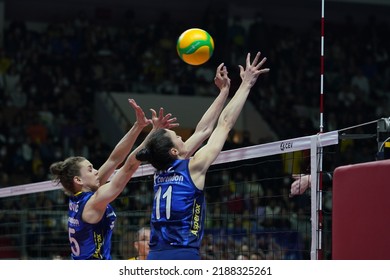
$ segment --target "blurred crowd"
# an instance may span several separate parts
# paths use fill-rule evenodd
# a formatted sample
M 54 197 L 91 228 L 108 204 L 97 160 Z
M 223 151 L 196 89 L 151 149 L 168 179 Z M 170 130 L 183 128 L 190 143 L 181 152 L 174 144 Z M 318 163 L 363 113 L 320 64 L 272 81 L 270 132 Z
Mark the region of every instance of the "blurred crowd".
M 208 31 L 213 37 L 217 47 L 210 61 L 199 67 L 189 66 L 180 61 L 175 48 L 178 34 L 191 27 L 185 23 L 177 23 L 170 14 L 164 14 L 148 25 L 138 23 L 134 13 L 128 13 L 122 25 L 97 25 L 82 12 L 69 21 L 58 23 L 48 23 L 34 29 L 27 22 L 9 22 L 4 31 L 3 45 L 0 51 L 0 165 L 0 187 L 5 187 L 48 180 L 48 168 L 51 163 L 72 155 L 83 155 L 98 167 L 106 159 L 112 148 L 102 140 L 99 124 L 94 121 L 94 100 L 99 93 L 112 91 L 121 92 L 154 93 L 173 95 L 211 96 L 215 94 L 214 76 L 216 67 L 223 61 L 228 66 L 233 92 L 238 85 L 237 65 L 244 63 L 247 52 L 261 51 L 268 59 L 267 63 L 271 71 L 269 75 L 265 75 L 252 91 L 250 99 L 280 140 L 316 134 L 319 130 L 320 80 L 320 22 L 310 22 L 304 29 L 267 23 L 260 13 L 255 13 L 251 19 L 208 11 L 199 27 Z M 344 22 L 326 22 L 324 92 L 325 132 L 360 124 L 390 115 L 390 54 L 389 23 L 379 21 L 373 16 L 367 16 L 366 22 L 358 23 L 351 17 L 346 17 Z M 358 143 L 349 142 L 345 151 L 350 163 L 374 160 L 377 146 L 365 147 L 357 154 Z M 224 149 L 229 149 L 267 142 L 271 139 L 250 140 L 250 132 L 246 132 L 237 142 L 233 136 Z M 27 204 L 36 209 L 47 209 L 48 205 L 61 205 L 65 200 L 46 197 Z M 280 247 L 274 238 L 267 240 L 251 236 L 244 245 L 255 242 L 259 246 Z M 255 209 L 238 199 L 241 208 L 229 212 L 252 216 Z M 211 199 L 211 212 L 218 217 L 219 205 L 216 200 Z M 251 174 L 242 179 L 235 177 L 235 181 L 260 179 L 262 174 Z M 230 229 L 239 228 L 235 223 L 243 223 L 245 219 L 238 218 L 231 221 Z M 260 253 L 248 254 L 246 258 L 267 258 Z M 17 209 L 21 206 L 2 204 L 2 209 Z M 213 235 L 211 230 L 205 241 L 214 244 L 221 241 L 210 241 Z M 236 188 L 230 188 L 235 192 L 225 196 L 226 204 L 230 195 L 237 196 Z M 363 126 L 354 131 L 358 133 L 368 133 Z M 270 199 L 275 209 L 280 203 L 275 199 Z M 119 205 L 117 211 L 130 209 Z M 256 197 L 266 196 L 263 189 Z M 215 197 L 221 197 L 222 193 L 218 190 Z M 266 197 L 275 197 L 270 192 Z M 239 258 L 225 255 L 224 258 Z M 293 211 L 299 212 L 299 207 Z
M 23 22 L 10 22 L 4 33 L 4 45 L 0 52 L 0 101 L 3 109 L 0 114 L 0 136 L 1 146 L 0 187 L 40 181 L 46 179 L 48 165 L 55 160 L 74 154 L 84 154 L 98 165 L 111 147 L 101 141 L 99 125 L 94 122 L 93 101 L 97 94 L 109 91 L 207 96 L 215 94 L 213 79 L 216 67 L 223 60 L 231 72 L 233 92 L 239 78 L 236 65 L 243 63 L 246 53 L 260 50 L 267 57 L 272 73 L 264 76 L 251 95 L 251 101 L 270 125 L 280 139 L 310 135 L 319 132 L 320 81 L 320 49 L 319 22 L 309 23 L 305 30 L 295 30 L 291 27 L 267 24 L 259 13 L 244 21 L 241 17 L 210 13 L 205 16 L 201 27 L 208 31 L 214 38 L 217 47 L 211 61 L 199 67 L 187 66 L 178 57 L 175 48 L 177 37 L 187 26 L 178 24 L 168 15 L 164 14 L 154 22 L 146 26 L 138 24 L 131 15 L 126 16 L 127 23 L 120 26 L 95 25 L 81 12 L 73 20 L 61 23 L 49 23 L 38 32 Z M 368 17 L 366 23 L 358 25 L 351 16 L 342 23 L 328 22 L 326 26 L 324 92 L 325 131 L 342 128 L 389 116 L 390 76 L 388 24 L 376 21 L 376 17 Z M 259 144 L 269 139 L 257 139 Z

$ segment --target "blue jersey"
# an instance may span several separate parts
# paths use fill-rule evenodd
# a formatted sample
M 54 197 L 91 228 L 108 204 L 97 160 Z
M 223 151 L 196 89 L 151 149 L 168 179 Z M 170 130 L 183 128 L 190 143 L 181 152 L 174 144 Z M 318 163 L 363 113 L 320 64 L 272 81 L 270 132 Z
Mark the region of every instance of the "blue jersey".
M 111 259 L 111 241 L 116 216 L 113 208 L 109 203 L 102 218 L 97 224 L 91 224 L 87 223 L 82 220 L 82 213 L 87 202 L 94 193 L 92 192 L 81 192 L 69 198 L 68 225 L 68 231 L 70 244 L 72 253 L 71 254 L 72 259 L 78 260 L 95 259 Z
M 153 209 L 151 217 L 151 231 L 150 248 L 151 252 L 164 250 L 192 248 L 198 250 L 200 247 L 204 231 L 205 201 L 204 192 L 196 187 L 191 178 L 188 167 L 189 159 L 184 160 L 176 160 L 168 170 L 160 172 L 156 172 L 154 176 L 154 195 Z

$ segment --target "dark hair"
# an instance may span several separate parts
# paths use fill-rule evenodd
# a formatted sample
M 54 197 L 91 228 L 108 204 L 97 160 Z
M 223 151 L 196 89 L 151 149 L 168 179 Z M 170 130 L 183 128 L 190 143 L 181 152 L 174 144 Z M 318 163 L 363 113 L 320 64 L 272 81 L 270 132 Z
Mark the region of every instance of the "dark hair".
M 86 160 L 84 157 L 70 157 L 62 161 L 56 162 L 50 165 L 50 169 L 53 179 L 57 184 L 61 184 L 66 191 L 67 194 L 71 194 L 75 193 L 73 182 L 73 178 L 76 176 L 80 176 L 80 167 L 79 163 Z
M 136 155 L 137 160 L 145 162 L 149 162 L 155 169 L 160 170 L 164 170 L 168 168 L 175 159 L 170 153 L 170 149 L 174 147 L 174 145 L 170 138 L 169 138 L 165 129 L 159 129 L 152 133 L 144 148 L 139 151 Z

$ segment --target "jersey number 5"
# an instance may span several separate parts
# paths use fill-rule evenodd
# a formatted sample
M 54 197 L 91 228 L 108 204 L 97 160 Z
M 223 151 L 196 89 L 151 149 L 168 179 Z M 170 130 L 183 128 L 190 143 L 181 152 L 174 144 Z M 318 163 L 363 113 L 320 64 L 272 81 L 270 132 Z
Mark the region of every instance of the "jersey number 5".
M 69 227 L 68 231 L 70 244 L 71 245 L 71 249 L 72 253 L 76 256 L 79 256 L 80 254 L 80 249 L 79 245 L 77 241 L 73 236 L 71 235 L 75 233 L 75 229 Z

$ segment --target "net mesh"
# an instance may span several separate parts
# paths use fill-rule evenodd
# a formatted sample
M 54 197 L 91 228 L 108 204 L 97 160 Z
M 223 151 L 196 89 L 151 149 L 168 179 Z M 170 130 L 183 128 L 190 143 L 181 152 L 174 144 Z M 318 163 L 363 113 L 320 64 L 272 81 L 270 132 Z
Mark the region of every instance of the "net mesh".
M 353 163 L 354 160 L 345 155 L 349 144 L 338 142 L 339 134 L 333 132 L 225 151 L 221 154 L 210 168 L 206 177 L 206 190 L 207 212 L 205 224 L 205 234 L 201 248 L 202 259 L 222 260 L 239 259 L 310 259 L 319 249 L 325 259 L 331 259 L 331 186 L 325 186 L 322 191 L 321 202 L 314 202 L 316 209 L 321 208 L 321 229 L 313 224 L 313 201 L 309 190 L 305 195 L 290 197 L 290 188 L 292 181 L 292 174 L 310 174 L 317 176 L 322 170 L 333 170 L 336 166 L 346 162 Z M 67 236 L 67 198 L 60 187 L 48 182 L 0 189 L 0 259 L 38 259 L 69 258 L 70 252 Z M 153 199 L 152 184 L 152 168 L 146 165 L 141 166 L 121 195 L 112 204 L 116 210 L 117 218 L 112 243 L 112 255 L 114 259 L 127 259 L 137 255 L 133 246 L 136 231 L 141 227 L 149 224 Z M 312 161 L 317 162 L 313 168 Z

